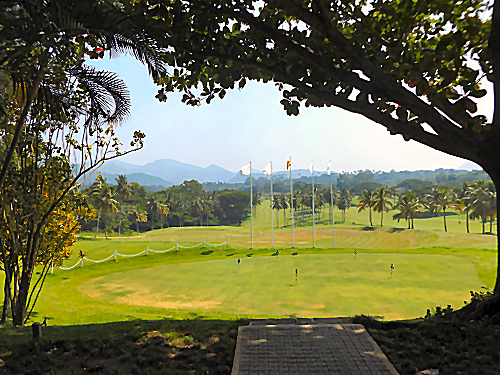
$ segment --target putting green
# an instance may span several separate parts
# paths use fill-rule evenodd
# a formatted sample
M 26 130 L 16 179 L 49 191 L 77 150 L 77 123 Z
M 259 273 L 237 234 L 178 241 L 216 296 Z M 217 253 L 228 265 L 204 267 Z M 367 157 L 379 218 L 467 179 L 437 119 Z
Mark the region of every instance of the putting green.
M 482 284 L 472 263 L 460 257 L 441 255 L 359 253 L 355 259 L 354 254 L 301 255 L 243 258 L 239 267 L 235 258 L 220 260 L 175 264 L 109 274 L 86 281 L 78 287 L 79 292 L 106 303 L 156 307 L 218 311 L 234 314 L 267 315 L 315 317 L 342 316 L 351 316 L 355 314 L 367 314 L 392 319 L 407 319 L 424 315 L 428 307 L 450 304 L 457 308 L 470 299 L 469 290 L 480 290 Z M 391 278 L 390 263 L 396 266 Z M 298 282 L 295 281 L 295 269 L 298 269 Z

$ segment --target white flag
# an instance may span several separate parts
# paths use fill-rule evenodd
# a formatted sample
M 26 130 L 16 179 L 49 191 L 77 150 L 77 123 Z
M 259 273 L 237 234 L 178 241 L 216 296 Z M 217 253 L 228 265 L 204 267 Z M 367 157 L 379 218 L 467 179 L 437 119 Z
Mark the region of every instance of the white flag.
M 312 174 L 313 172 L 313 162 L 311 162 L 309 168 L 310 173 Z
M 271 175 L 272 171 L 271 168 L 271 164 L 267 165 L 263 171 L 266 176 Z
M 330 160 L 327 166 L 327 174 L 330 175 L 331 175 L 331 162 Z
M 240 168 L 240 173 L 241 171 L 243 175 L 250 175 L 250 172 L 251 164 L 248 164 Z

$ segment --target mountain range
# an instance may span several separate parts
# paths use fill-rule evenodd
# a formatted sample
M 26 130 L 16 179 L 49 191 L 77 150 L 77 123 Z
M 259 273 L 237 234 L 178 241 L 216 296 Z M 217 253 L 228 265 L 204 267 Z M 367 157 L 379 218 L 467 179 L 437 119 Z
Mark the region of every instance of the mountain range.
M 170 159 L 160 159 L 144 165 L 137 165 L 117 160 L 113 160 L 105 163 L 99 170 L 108 181 L 111 184 L 115 183 L 115 178 L 120 174 L 125 174 L 130 182 L 136 182 L 144 186 L 154 186 L 166 188 L 170 186 L 179 184 L 186 180 L 195 179 L 201 183 L 208 182 L 215 182 L 242 183 L 249 177 L 239 172 L 234 172 L 213 164 L 206 167 L 201 167 L 191 164 L 185 163 Z M 304 176 L 309 178 L 310 174 L 309 169 L 295 169 L 293 172 L 293 179 L 299 179 Z M 466 162 L 457 169 L 462 170 L 475 170 L 482 169 L 477 165 L 470 162 Z M 262 171 L 252 169 L 252 176 L 256 179 L 266 176 Z M 280 175 L 285 178 L 289 176 L 289 172 L 285 170 L 283 171 L 274 171 L 274 177 Z M 90 185 L 95 179 L 94 175 L 85 180 L 85 185 Z M 324 171 L 315 171 L 315 177 L 325 173 Z M 336 172 L 331 173 L 335 176 L 339 174 Z
M 186 180 L 195 179 L 201 183 L 208 182 L 225 182 L 236 183 L 243 182 L 249 177 L 239 172 L 233 172 L 213 164 L 206 167 L 201 167 L 186 163 L 170 159 L 162 159 L 143 165 L 137 165 L 116 160 L 106 162 L 99 170 L 110 183 L 114 183 L 114 178 L 121 174 L 125 174 L 130 182 L 137 182 L 142 185 L 152 185 L 168 187 L 174 184 L 179 184 Z M 308 169 L 297 169 L 293 171 L 293 178 L 299 178 L 305 175 L 310 176 Z M 256 178 L 265 177 L 264 173 L 258 170 L 252 169 L 252 177 Z M 91 184 L 95 177 L 91 175 L 86 181 L 85 185 Z M 285 174 L 288 176 L 288 171 L 278 171 L 274 174 Z M 326 172 L 316 171 L 318 175 Z

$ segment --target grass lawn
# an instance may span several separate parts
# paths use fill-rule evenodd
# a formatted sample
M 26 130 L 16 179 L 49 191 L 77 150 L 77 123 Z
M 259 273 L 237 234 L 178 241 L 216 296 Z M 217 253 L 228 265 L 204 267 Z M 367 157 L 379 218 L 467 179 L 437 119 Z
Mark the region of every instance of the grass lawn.
M 49 317 L 39 351 L 32 351 L 30 327 L 0 326 L 0 359 L 5 360 L 4 374 L 37 373 L 42 367 L 56 374 L 79 374 L 93 366 L 106 367 L 109 374 L 176 373 L 230 373 L 238 324 L 248 324 L 246 319 L 254 317 L 318 317 L 369 314 L 387 319 L 417 318 L 437 305 L 459 307 L 470 298 L 469 291 L 493 286 L 496 274 L 496 236 L 482 235 L 480 222 L 471 222 L 471 233 L 465 233 L 464 215 L 451 215 L 448 219 L 449 232 L 442 231 L 442 217 L 415 220 L 415 230 L 408 230 L 404 221 L 397 223 L 391 219 L 393 212 L 385 214 L 384 226 L 367 227 L 369 213 L 348 209 L 346 223 L 335 222 L 336 249 L 333 245 L 331 225 L 316 225 L 316 248 L 312 248 L 312 226 L 297 227 L 295 231 L 295 248 L 291 249 L 291 227 L 275 228 L 275 248 L 271 250 L 270 209 L 265 202 L 258 207 L 254 225 L 254 249 L 250 249 L 250 221 L 246 221 L 239 227 L 192 227 L 163 229 L 132 236 L 112 236 L 108 241 L 84 232 L 73 248 L 73 257 L 65 262 L 64 268 L 76 264 L 79 250 L 87 251 L 89 259 L 100 260 L 109 257 L 116 250 L 121 254 L 136 254 L 146 249 L 163 250 L 179 245 L 192 246 L 204 241 L 214 244 L 229 241 L 230 246 L 206 246 L 127 258 L 121 257 L 98 264 L 85 262 L 83 266 L 67 271 L 55 269 L 53 275 L 48 275 L 32 321 L 41 321 L 44 316 Z M 463 334 L 461 330 L 441 332 L 443 337 L 435 341 L 437 327 L 423 331 L 406 343 L 400 339 L 409 332 L 371 332 L 402 374 L 435 366 L 446 375 L 470 366 L 459 355 L 467 349 L 452 350 Z M 442 358 L 457 365 L 449 371 L 436 359 Z M 458 356 L 441 356 L 444 345 Z M 284 223 L 282 211 L 274 222 Z M 389 267 L 391 262 L 396 266 L 391 278 Z M 380 214 L 374 214 L 374 224 L 379 223 Z M 489 367 L 487 363 L 481 373 L 488 374 Z M 279 257 L 272 256 L 277 247 L 280 251 Z M 298 283 L 295 282 L 295 269 L 298 269 Z M 418 342 L 419 351 L 411 349 Z
M 54 274 L 48 276 L 36 308 L 35 321 L 46 315 L 52 324 L 63 325 L 107 322 L 124 320 L 169 318 L 182 319 L 205 317 L 212 319 L 234 319 L 255 317 L 306 316 L 340 316 L 364 313 L 391 319 L 410 318 L 424 315 L 427 308 L 450 304 L 459 308 L 469 297 L 469 291 L 493 286 L 496 268 L 496 240 L 494 236 L 471 233 L 445 232 L 440 229 L 441 222 L 434 218 L 416 220 L 416 228 L 427 226 L 429 230 L 409 230 L 395 226 L 388 213 L 386 227 L 368 227 L 360 220 L 367 217 L 367 213 L 348 209 L 348 219 L 355 218 L 360 224 L 336 224 L 336 249 L 332 248 L 331 226 L 319 224 L 316 229 L 316 249 L 312 248 L 312 227 L 300 227 L 295 230 L 296 248 L 291 250 L 291 228 L 275 229 L 275 248 L 280 248 L 280 259 L 272 256 L 274 249 L 270 249 L 270 208 L 265 202 L 258 207 L 254 223 L 254 249 L 249 249 L 249 219 L 239 227 L 191 227 L 157 230 L 134 236 L 108 239 L 81 237 L 74 247 L 73 258 L 65 261 L 64 268 L 76 264 L 79 249 L 87 252 L 90 259 L 97 260 L 107 258 L 116 250 L 121 254 L 136 254 L 146 249 L 163 250 L 179 245 L 191 246 L 204 241 L 214 244 L 229 240 L 230 246 L 183 249 L 162 254 L 152 254 L 95 264 L 89 262 L 69 271 L 55 269 Z M 392 278 L 388 278 L 390 263 L 395 263 L 396 269 Z M 294 272 L 297 267 L 300 280 L 296 286 Z M 237 268 L 236 258 L 242 258 L 241 268 Z M 354 249 L 358 250 L 358 258 L 354 260 Z
M 377 315 L 389 319 L 403 319 L 414 318 L 416 314 L 425 315 L 426 308 L 446 302 L 460 308 L 465 300 L 469 299 L 469 290 L 478 290 L 482 285 L 473 264 L 462 258 L 444 255 L 359 253 L 355 259 L 354 254 L 316 254 L 256 257 L 245 257 L 238 268 L 235 258 L 201 262 L 195 262 L 154 267 L 110 274 L 86 281 L 77 288 L 79 293 L 106 303 L 165 308 L 181 308 L 217 311 L 233 314 L 312 317 L 351 316 L 356 314 Z M 396 264 L 396 269 L 391 278 L 388 266 L 392 263 Z M 298 282 L 295 278 L 295 268 L 299 273 Z

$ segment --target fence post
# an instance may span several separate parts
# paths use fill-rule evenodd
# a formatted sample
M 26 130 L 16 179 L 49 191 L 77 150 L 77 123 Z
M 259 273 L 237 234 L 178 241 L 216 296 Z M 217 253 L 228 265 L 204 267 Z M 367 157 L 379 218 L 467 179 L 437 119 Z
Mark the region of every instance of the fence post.
M 116 263 L 117 260 L 117 251 L 115 248 L 114 259 Z
M 203 248 L 205 248 L 205 240 L 204 238 L 203 244 Z
M 178 241 L 176 244 L 176 253 L 178 250 Z
M 227 241 L 227 247 L 229 247 L 229 241 L 230 241 L 228 236 Z
M 84 259 L 82 257 L 81 262 L 81 263 L 80 267 L 84 267 L 83 266 Z
M 147 246 L 146 253 L 147 256 L 149 252 L 149 246 Z
M 49 273 L 53 274 L 53 262 L 51 262 L 51 272 Z

